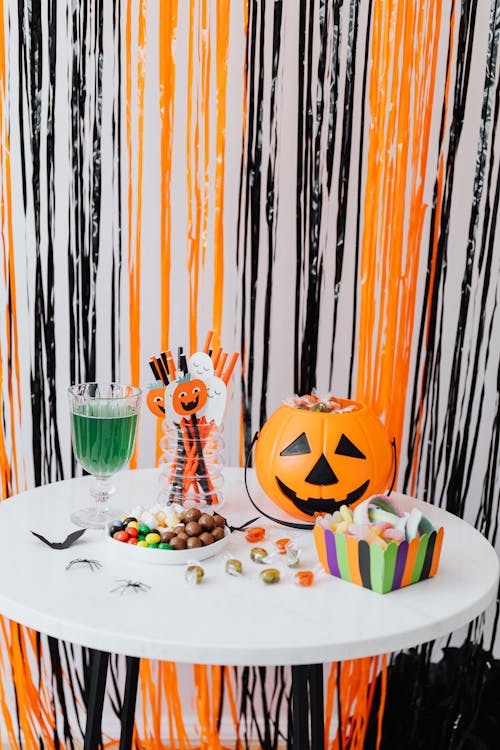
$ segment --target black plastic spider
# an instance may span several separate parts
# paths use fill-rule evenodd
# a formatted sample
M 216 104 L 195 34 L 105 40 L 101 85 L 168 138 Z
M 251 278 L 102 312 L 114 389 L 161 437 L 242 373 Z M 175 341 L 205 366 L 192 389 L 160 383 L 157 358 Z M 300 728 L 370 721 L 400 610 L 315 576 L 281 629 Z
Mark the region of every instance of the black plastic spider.
M 99 570 L 103 565 L 97 560 L 81 558 L 71 560 L 67 565 L 65 569 L 67 570 L 71 569 L 75 565 L 81 564 L 88 565 L 91 571 Z
M 148 591 L 151 587 L 148 585 L 139 581 L 134 581 L 123 579 L 119 579 L 117 581 L 120 585 L 109 591 L 111 592 L 120 591 L 121 596 L 128 589 L 132 589 L 135 593 L 144 592 Z

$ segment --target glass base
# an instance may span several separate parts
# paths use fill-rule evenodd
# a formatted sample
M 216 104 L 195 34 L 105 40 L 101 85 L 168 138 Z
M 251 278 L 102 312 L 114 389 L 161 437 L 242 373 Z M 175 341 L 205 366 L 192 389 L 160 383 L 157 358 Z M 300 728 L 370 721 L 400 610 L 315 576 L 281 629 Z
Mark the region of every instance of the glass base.
M 106 511 L 98 511 L 95 506 L 76 511 L 71 514 L 71 521 L 76 525 L 83 528 L 99 529 L 104 528 L 109 521 L 122 518 L 125 514 L 122 510 L 114 508 Z

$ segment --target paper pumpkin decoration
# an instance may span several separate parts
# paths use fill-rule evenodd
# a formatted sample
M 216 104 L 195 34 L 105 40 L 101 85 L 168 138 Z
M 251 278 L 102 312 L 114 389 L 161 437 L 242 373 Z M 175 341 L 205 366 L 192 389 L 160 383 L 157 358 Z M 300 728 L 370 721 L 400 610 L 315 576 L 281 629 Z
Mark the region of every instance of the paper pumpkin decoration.
M 151 412 L 158 417 L 165 417 L 165 407 L 164 396 L 165 388 L 163 384 L 158 387 L 150 388 L 146 396 L 146 403 Z
M 182 416 L 190 416 L 200 410 L 206 404 L 208 396 L 206 383 L 202 380 L 197 378 L 192 379 L 188 376 L 178 381 L 172 395 L 172 407 L 175 413 Z
M 391 441 L 385 427 L 369 407 L 354 401 L 337 399 L 343 408 L 351 406 L 351 411 L 329 412 L 316 412 L 283 405 L 274 412 L 264 425 L 258 437 L 255 450 L 255 468 L 259 482 L 268 496 L 286 512 L 302 520 L 310 521 L 318 514 L 331 513 L 344 504 L 352 506 L 372 494 L 385 491 L 388 487 L 393 469 L 393 451 Z

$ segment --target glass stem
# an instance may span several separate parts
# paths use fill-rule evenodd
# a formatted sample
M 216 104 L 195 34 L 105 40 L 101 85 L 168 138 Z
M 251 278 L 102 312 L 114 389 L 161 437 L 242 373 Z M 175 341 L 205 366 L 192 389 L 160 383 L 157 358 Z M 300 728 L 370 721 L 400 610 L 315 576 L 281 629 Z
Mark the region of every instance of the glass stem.
M 111 483 L 111 477 L 96 477 L 96 483 L 92 491 L 93 496 L 96 504 L 96 510 L 98 514 L 107 514 L 109 511 L 109 505 L 110 499 L 115 490 L 114 486 Z

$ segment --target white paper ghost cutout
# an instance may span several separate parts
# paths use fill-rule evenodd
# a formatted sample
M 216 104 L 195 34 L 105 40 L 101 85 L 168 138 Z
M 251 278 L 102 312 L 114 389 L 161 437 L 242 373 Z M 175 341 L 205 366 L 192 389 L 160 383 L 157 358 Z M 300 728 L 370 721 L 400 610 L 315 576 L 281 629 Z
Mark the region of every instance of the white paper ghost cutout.
M 180 417 L 176 413 L 173 407 L 172 399 L 175 390 L 178 384 L 177 380 L 173 380 L 165 389 L 164 400 L 165 416 L 165 420 L 169 427 L 174 427 L 175 423 L 180 423 Z
M 190 358 L 188 362 L 188 371 L 192 376 L 200 378 L 206 381 L 207 378 L 214 375 L 214 368 L 212 359 L 206 352 L 195 352 Z
M 206 404 L 197 414 L 199 418 L 205 417 L 208 423 L 212 421 L 217 425 L 220 425 L 223 419 L 226 405 L 227 391 L 227 387 L 222 379 L 214 375 L 209 377 L 203 378 L 207 386 L 208 396 Z

